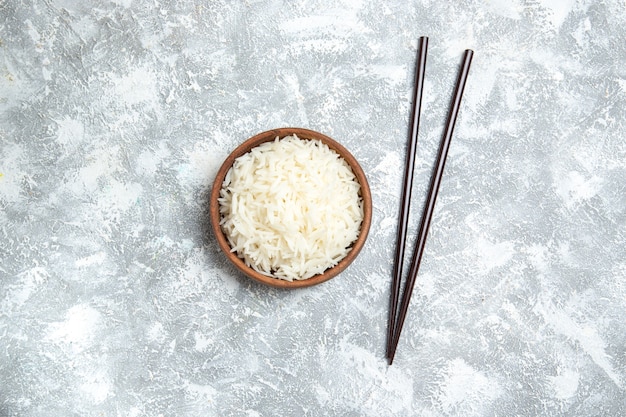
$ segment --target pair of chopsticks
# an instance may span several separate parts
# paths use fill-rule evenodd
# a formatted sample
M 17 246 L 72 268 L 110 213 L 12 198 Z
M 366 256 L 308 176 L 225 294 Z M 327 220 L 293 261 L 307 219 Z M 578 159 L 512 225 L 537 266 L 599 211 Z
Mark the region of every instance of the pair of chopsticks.
M 468 49 L 464 52 L 461 69 L 458 76 L 444 132 L 439 149 L 420 223 L 417 238 L 403 295 L 398 313 L 398 306 L 405 251 L 406 241 L 416 149 L 420 118 L 428 43 L 428 37 L 420 37 L 418 47 L 418 55 L 415 74 L 415 87 L 413 98 L 411 120 L 411 128 L 407 150 L 400 211 L 400 219 L 398 227 L 390 303 L 386 353 L 390 366 L 393 361 L 417 276 L 437 196 L 443 173 L 448 151 L 473 55 L 473 51 Z

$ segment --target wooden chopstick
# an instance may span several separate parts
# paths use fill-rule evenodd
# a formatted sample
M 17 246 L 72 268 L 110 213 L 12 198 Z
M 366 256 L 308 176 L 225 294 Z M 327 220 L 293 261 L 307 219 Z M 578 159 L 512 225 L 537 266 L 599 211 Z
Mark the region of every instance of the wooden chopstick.
M 415 78 L 411 117 L 411 129 L 407 146 L 404 177 L 403 182 L 398 229 L 397 228 L 396 246 L 390 302 L 386 351 L 389 358 L 394 338 L 396 318 L 405 251 L 408 220 L 409 216 L 417 142 L 420 119 L 423 88 L 428 42 L 428 37 L 420 37 L 418 44 L 418 54 L 415 71 Z
M 388 354 L 389 364 L 392 364 L 408 309 L 420 264 L 436 200 L 444 169 L 448 151 L 462 98 L 474 51 L 467 49 L 464 54 L 461 69 L 459 73 L 447 121 L 436 160 L 435 171 L 431 179 L 430 185 L 419 228 L 417 244 L 414 250 L 409 273 L 404 290 L 392 345 Z

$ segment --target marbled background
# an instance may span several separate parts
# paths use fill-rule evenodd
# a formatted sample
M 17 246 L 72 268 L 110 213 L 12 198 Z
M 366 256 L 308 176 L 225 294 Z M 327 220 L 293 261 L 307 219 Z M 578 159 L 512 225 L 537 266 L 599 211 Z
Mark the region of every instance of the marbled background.
M 174 1 L 0 0 L 0 416 L 626 416 L 626 4 L 623 0 L 305 1 Z M 332 136 L 357 156 L 370 180 L 375 210 L 370 238 L 358 260 L 342 275 L 315 288 L 282 292 L 252 283 L 226 262 L 207 225 L 207 195 L 222 160 L 239 142 L 263 130 L 286 126 L 308 127 Z M 385 364 L 384 348 L 393 253 L 417 41 L 422 34 L 431 37 L 411 225 L 415 230 L 463 49 L 474 48 L 475 55 L 412 305 L 394 365 Z

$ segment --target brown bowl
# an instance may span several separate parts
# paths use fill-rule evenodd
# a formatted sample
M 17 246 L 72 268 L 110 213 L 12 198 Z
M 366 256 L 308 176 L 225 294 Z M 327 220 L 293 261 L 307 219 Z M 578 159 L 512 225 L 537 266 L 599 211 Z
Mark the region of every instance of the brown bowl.
M 366 241 L 371 222 L 372 212 L 371 194 L 365 174 L 355 158 L 348 150 L 334 140 L 320 133 L 311 130 L 299 128 L 281 128 L 271 130 L 255 135 L 238 146 L 226 159 L 220 168 L 214 181 L 210 197 L 210 207 L 211 225 L 220 247 L 232 263 L 247 276 L 257 281 L 274 287 L 285 288 L 296 288 L 312 286 L 326 281 L 336 276 L 348 267 L 355 259 Z M 294 134 L 303 139 L 316 139 L 320 140 L 341 156 L 350 166 L 361 186 L 361 193 L 363 201 L 364 215 L 359 236 L 346 256 L 338 264 L 322 273 L 307 279 L 290 281 L 264 275 L 247 266 L 244 261 L 233 252 L 220 226 L 219 197 L 223 182 L 228 171 L 234 163 L 235 159 L 245 154 L 255 147 L 265 142 L 272 141 L 277 137 L 282 138 Z

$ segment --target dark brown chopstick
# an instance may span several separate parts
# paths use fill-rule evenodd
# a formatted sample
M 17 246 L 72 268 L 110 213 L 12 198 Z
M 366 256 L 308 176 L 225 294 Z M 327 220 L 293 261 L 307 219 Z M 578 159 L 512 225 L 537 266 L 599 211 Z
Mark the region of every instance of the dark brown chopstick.
M 417 243 L 412 258 L 410 269 L 402 299 L 397 323 L 392 345 L 388 354 L 389 364 L 392 364 L 408 309 L 420 264 L 437 196 L 443 173 L 447 155 L 455 124 L 459 110 L 465 86 L 473 55 L 473 51 L 468 49 L 464 53 L 461 70 L 459 73 L 444 133 L 440 145 L 437 157 L 434 174 L 432 176 L 427 197 L 420 224 Z
M 407 229 L 410 207 L 414 168 L 421 110 L 422 95 L 428 44 L 428 37 L 420 37 L 418 45 L 418 55 L 415 70 L 415 77 L 411 117 L 411 129 L 407 144 L 405 168 L 402 191 L 398 229 L 397 230 L 396 245 L 390 302 L 386 351 L 389 358 L 394 337 L 396 317 L 398 304 L 406 243 Z

